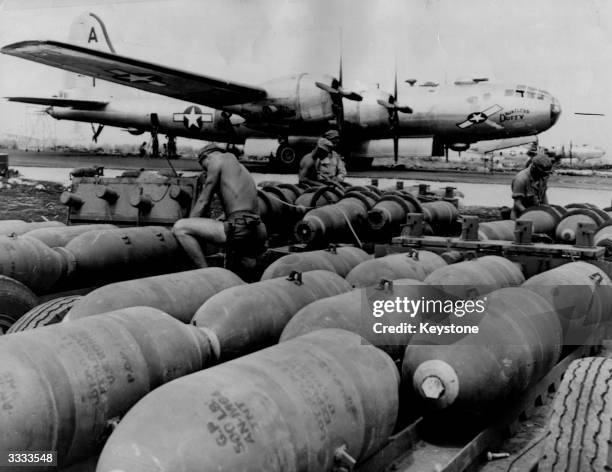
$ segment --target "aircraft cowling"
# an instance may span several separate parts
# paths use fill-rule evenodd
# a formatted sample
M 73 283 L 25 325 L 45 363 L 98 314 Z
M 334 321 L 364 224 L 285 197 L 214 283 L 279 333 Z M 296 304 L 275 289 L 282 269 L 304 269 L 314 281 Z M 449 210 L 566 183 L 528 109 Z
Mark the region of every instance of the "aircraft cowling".
M 320 82 L 331 85 L 335 82 L 332 76 L 317 76 L 304 73 L 297 75 L 273 80 L 261 85 L 266 91 L 268 97 L 262 101 L 233 106 L 224 107 L 225 110 L 245 117 L 250 124 L 260 120 L 269 123 L 290 123 L 299 121 L 311 123 L 315 123 L 335 119 L 332 107 L 332 99 L 329 93 L 317 87 L 315 82 Z
M 451 150 L 459 152 L 465 151 L 469 149 L 470 145 L 470 143 L 453 143 L 448 146 Z
M 307 74 L 300 77 L 298 85 L 298 103 L 299 117 L 305 121 L 314 121 L 329 120 L 334 118 L 331 95 L 329 93 L 318 88 L 315 83 L 317 81 L 332 85 L 333 80 L 330 76 L 324 77 L 319 80 Z
M 134 135 L 140 135 L 144 133 L 144 130 L 136 128 L 127 128 L 126 130 L 129 134 Z

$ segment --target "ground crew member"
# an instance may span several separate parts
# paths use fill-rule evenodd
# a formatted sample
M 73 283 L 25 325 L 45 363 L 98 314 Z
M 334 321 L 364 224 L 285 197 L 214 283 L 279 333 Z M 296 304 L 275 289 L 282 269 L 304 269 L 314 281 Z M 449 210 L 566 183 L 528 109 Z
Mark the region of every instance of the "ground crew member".
M 324 138 L 320 138 L 317 142 L 315 149 L 303 157 L 300 162 L 300 167 L 298 176 L 299 178 L 299 183 L 313 185 L 320 185 L 324 183 L 318 171 L 318 164 L 321 159 L 327 157 L 332 151 L 333 146 L 331 142 Z
M 177 158 L 176 137 L 172 135 L 167 135 L 167 158 L 169 159 L 173 159 Z
M 147 143 L 146 141 L 142 143 L 139 148 L 139 157 L 146 157 L 147 153 L 146 146 L 147 148 Z
M 234 154 L 226 152 L 215 144 L 208 144 L 198 158 L 203 170 L 204 183 L 200 194 L 190 213 L 190 218 L 178 220 L 172 229 L 180 243 L 197 267 L 208 267 L 201 244 L 225 245 L 226 249 L 226 267 L 239 275 L 246 280 L 251 280 L 257 257 L 265 251 L 267 236 L 265 227 L 259 216 L 256 184 L 248 171 L 237 159 Z M 212 199 L 217 193 L 225 213 L 225 221 L 214 220 L 208 217 Z
M 511 186 L 514 203 L 511 218 L 515 219 L 521 215 L 528 207 L 536 205 L 547 205 L 548 201 L 546 193 L 547 189 L 547 181 L 552 171 L 552 163 L 549 157 L 543 154 L 536 154 L 532 159 L 530 165 L 518 173 L 513 180 Z
M 323 137 L 331 142 L 333 147 L 331 152 L 326 156 L 320 159 L 318 165 L 318 172 L 321 180 L 325 180 L 337 183 L 338 182 L 343 182 L 347 174 L 344 161 L 341 155 L 337 152 L 340 141 L 340 137 L 338 131 L 334 130 L 330 130 L 325 133 Z

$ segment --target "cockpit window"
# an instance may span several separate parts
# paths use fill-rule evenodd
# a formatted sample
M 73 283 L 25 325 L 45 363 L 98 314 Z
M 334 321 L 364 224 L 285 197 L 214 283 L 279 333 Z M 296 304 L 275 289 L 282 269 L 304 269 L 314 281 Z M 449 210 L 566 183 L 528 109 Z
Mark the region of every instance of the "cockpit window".
M 550 96 L 546 91 L 534 88 L 535 87 L 528 87 L 524 85 L 517 85 L 515 90 L 507 89 L 505 91 L 505 96 L 514 96 L 524 98 L 543 100 Z

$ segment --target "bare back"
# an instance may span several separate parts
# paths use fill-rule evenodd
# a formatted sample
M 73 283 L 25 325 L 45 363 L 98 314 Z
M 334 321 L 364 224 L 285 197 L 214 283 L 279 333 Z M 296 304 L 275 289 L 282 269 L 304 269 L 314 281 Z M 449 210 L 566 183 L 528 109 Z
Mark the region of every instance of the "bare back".
M 257 189 L 254 180 L 248 171 L 237 159 L 233 154 L 228 153 L 212 155 L 212 158 L 221 160 L 221 174 L 219 184 L 219 194 L 226 216 L 237 211 L 249 211 L 258 214 L 258 210 Z
M 206 178 L 201 192 L 190 216 L 205 216 L 208 212 L 213 195 L 218 194 L 226 216 L 238 211 L 246 211 L 258 214 L 258 205 L 256 184 L 250 174 L 232 153 L 214 152 L 206 158 Z

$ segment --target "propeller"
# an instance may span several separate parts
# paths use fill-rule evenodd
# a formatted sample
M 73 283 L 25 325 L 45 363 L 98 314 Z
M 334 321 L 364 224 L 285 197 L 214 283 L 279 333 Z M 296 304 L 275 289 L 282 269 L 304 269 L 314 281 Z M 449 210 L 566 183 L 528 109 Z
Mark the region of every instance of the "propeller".
M 315 82 L 315 85 L 319 88 L 329 93 L 332 97 L 332 99 L 337 97 L 344 98 L 354 101 L 359 101 L 364 100 L 362 96 L 356 92 L 344 90 L 341 85 L 341 80 L 333 79 L 331 86 L 321 82 Z
M 362 101 L 363 97 L 359 94 L 352 91 L 346 90 L 342 87 L 343 75 L 342 55 L 340 55 L 339 64 L 339 72 L 338 79 L 334 78 L 332 80 L 331 85 L 320 82 L 315 82 L 316 86 L 330 95 L 332 102 L 332 110 L 336 123 L 337 128 L 342 140 L 342 133 L 344 125 L 344 108 L 342 100 L 345 98 L 352 101 Z
M 389 97 L 387 101 L 380 99 L 376 102 L 387 109 L 389 116 L 389 128 L 392 134 L 394 150 L 394 162 L 398 162 L 399 132 L 399 113 L 411 113 L 414 111 L 408 106 L 403 106 L 398 103 L 397 71 L 397 70 L 397 68 L 395 69 L 394 84 L 394 93 Z

